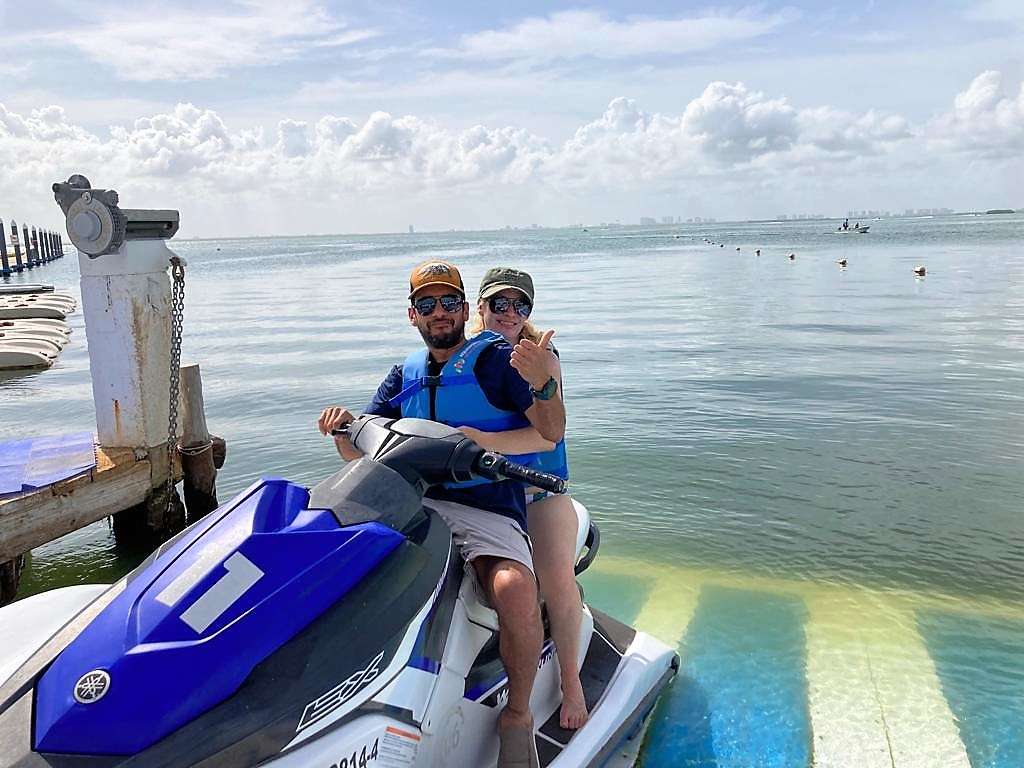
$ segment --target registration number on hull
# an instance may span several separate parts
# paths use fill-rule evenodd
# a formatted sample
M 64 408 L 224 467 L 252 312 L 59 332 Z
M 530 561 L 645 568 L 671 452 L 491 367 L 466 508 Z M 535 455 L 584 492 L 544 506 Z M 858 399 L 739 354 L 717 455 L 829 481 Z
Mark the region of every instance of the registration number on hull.
M 360 750 L 352 752 L 349 756 L 343 757 L 336 762 L 332 763 L 328 768 L 365 768 L 369 765 L 377 760 L 378 756 L 379 738 L 376 738 L 372 745 L 364 745 Z

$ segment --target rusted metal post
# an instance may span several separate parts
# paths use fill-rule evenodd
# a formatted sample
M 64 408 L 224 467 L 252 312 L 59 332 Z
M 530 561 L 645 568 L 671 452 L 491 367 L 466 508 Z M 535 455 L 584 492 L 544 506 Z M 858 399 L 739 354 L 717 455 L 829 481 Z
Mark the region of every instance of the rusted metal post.
M 6 237 L 2 219 L 0 219 L 0 275 L 5 277 L 10 275 L 11 271 L 8 259 L 6 247 Z
M 180 367 L 180 383 L 182 432 L 180 447 L 183 479 L 184 501 L 191 521 L 197 519 L 218 508 L 216 491 L 216 469 L 213 451 L 213 443 L 206 424 L 200 368 L 195 364 Z
M 11 233 L 12 245 L 14 250 L 15 260 L 15 264 L 14 271 L 19 272 L 23 271 L 24 267 L 22 263 L 17 224 L 13 219 L 11 225 Z
M 28 226 L 24 224 L 22 225 L 23 243 L 26 254 L 26 265 L 29 270 L 33 269 L 35 265 L 33 261 Z

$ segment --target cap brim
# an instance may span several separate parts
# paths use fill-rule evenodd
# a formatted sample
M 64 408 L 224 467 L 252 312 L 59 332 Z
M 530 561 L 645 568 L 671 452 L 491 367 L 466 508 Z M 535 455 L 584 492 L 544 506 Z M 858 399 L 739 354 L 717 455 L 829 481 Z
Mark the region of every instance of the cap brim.
M 534 298 L 528 293 L 518 286 L 507 284 L 494 284 L 481 291 L 478 299 L 487 299 L 504 290 L 510 289 L 514 290 L 523 295 L 532 303 Z
M 411 299 L 415 296 L 415 294 L 427 287 L 437 285 L 442 285 L 455 291 L 465 299 L 465 292 L 461 289 L 447 282 L 441 281 L 436 281 L 432 282 L 428 282 L 418 286 L 413 292 L 409 294 L 408 298 Z

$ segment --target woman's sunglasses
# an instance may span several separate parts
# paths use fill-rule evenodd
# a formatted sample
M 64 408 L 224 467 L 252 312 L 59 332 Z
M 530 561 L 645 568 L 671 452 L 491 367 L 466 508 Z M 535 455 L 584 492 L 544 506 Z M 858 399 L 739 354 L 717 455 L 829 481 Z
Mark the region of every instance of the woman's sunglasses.
M 490 310 L 494 313 L 499 314 L 504 314 L 511 306 L 517 314 L 524 318 L 528 318 L 532 311 L 532 305 L 529 301 L 521 299 L 512 299 L 501 296 L 495 296 L 488 300 Z
M 419 315 L 424 316 L 428 316 L 432 314 L 439 302 L 444 311 L 448 313 L 453 313 L 461 309 L 464 303 L 464 298 L 457 295 L 446 295 L 439 297 L 424 297 L 411 303 Z

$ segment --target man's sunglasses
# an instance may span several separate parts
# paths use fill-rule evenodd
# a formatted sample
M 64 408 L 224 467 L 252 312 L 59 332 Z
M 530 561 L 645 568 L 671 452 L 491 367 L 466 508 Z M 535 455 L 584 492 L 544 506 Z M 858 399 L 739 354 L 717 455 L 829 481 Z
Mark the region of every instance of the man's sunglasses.
M 504 314 L 511 306 L 517 314 L 524 318 L 528 318 L 532 311 L 532 305 L 529 301 L 522 299 L 512 299 L 501 296 L 490 297 L 488 301 L 490 309 L 495 314 Z
M 446 295 L 439 297 L 426 297 L 413 301 L 412 305 L 420 316 L 427 316 L 432 315 L 439 301 L 444 312 L 453 313 L 461 309 L 464 304 L 464 298 L 457 295 Z

